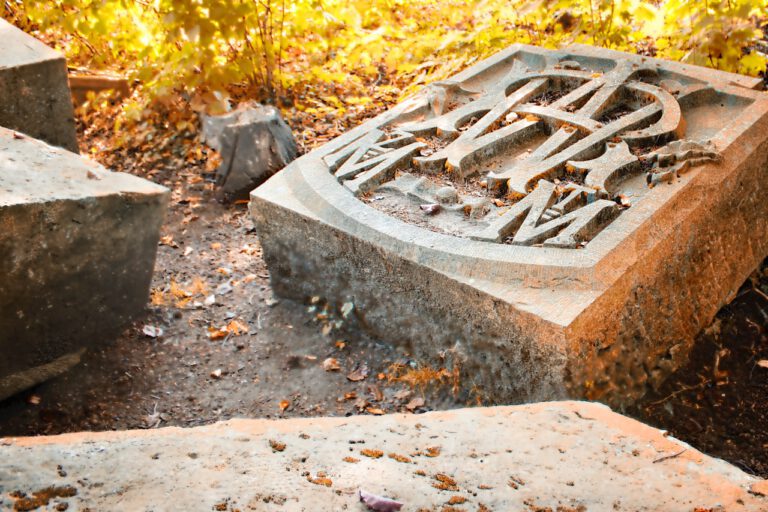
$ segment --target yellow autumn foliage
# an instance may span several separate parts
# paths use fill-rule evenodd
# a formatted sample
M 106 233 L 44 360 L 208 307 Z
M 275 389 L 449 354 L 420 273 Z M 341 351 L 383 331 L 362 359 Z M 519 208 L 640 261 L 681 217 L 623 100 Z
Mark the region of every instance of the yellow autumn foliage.
M 444 77 L 513 43 L 529 43 L 552 48 L 574 43 L 586 43 L 754 75 L 766 70 L 766 55 L 756 47 L 768 9 L 768 0 L 685 1 L 681 0 L 247 0 L 10 0 L 0 3 L 0 15 L 61 48 L 75 67 L 118 70 L 140 85 L 139 101 L 131 105 L 140 111 L 142 99 L 164 100 L 183 93 L 195 109 L 224 109 L 230 95 L 295 103 L 301 109 L 343 110 L 346 105 L 365 105 L 370 102 L 371 87 L 384 94 L 405 95 L 424 83 Z M 314 93 L 319 83 L 343 85 L 344 95 Z

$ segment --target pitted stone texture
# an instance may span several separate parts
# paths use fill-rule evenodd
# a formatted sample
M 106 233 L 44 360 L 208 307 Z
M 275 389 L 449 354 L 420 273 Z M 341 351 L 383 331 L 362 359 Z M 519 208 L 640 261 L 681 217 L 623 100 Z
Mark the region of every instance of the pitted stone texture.
M 0 277 L 0 399 L 62 372 L 77 362 L 84 348 L 109 339 L 145 307 L 168 192 L 165 188 L 128 174 L 110 172 L 100 166 L 77 155 L 5 129 L 0 130 Z
M 634 401 L 685 361 L 694 338 L 768 253 L 765 175 L 768 165 L 768 96 L 756 90 L 758 79 L 583 46 L 553 52 L 519 44 L 426 91 L 298 160 L 252 193 L 251 207 L 276 293 L 298 299 L 319 295 L 339 304 L 352 301 L 361 324 L 384 339 L 401 344 L 430 364 L 459 366 L 465 389 L 500 402 L 586 397 L 618 404 Z M 441 205 L 436 191 L 449 184 L 458 189 L 457 203 Z M 427 214 L 418 209 L 426 202 L 440 204 Z
M 68 83 L 66 62 L 64 56 L 0 18 L 0 126 L 19 131 L 38 139 L 74 152 L 78 151 L 72 100 Z
M 695 510 L 759 511 L 768 508 L 768 499 L 749 493 L 762 482 L 721 460 L 711 458 L 655 429 L 615 413 L 602 405 L 579 402 L 552 402 L 513 407 L 480 408 L 422 414 L 279 420 L 235 420 L 191 429 L 169 428 L 147 431 L 69 434 L 51 437 L 0 439 L 0 506 L 12 507 L 11 491 L 30 493 L 52 485 L 75 487 L 78 495 L 64 500 L 77 510 L 151 510 L 364 511 L 357 494 L 359 488 L 404 502 L 403 511 L 440 511 L 453 498 L 460 510 L 505 512 L 518 510 L 691 512 Z

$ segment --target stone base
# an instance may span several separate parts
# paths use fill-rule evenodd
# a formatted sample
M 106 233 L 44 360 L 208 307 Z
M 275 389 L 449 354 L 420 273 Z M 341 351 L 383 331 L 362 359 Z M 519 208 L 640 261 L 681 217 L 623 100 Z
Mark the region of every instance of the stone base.
M 631 402 L 659 383 L 685 361 L 694 339 L 768 253 L 765 177 L 768 167 L 768 96 L 755 90 L 757 79 L 583 46 L 552 52 L 519 44 L 428 90 L 297 160 L 252 193 L 250 206 L 276 293 L 300 300 L 319 295 L 338 305 L 352 301 L 358 321 L 380 338 L 406 346 L 416 357 L 433 365 L 459 367 L 463 388 L 494 404 L 581 396 L 618 405 Z
M 0 128 L 0 296 L 0 399 L 63 371 L 76 362 L 74 357 L 81 349 L 112 338 L 145 307 L 168 192 L 165 188 L 128 174 L 110 172 L 98 165 L 69 152 Z
M 68 83 L 66 62 L 64 56 L 0 18 L 0 126 L 15 130 L 74 152 L 78 152 L 72 99 Z
M 52 485 L 75 496 L 54 498 L 49 505 L 65 501 L 73 510 L 117 510 L 366 511 L 358 499 L 358 489 L 404 502 L 403 510 L 514 511 L 518 510 L 615 511 L 658 510 L 688 512 L 695 510 L 759 511 L 768 509 L 768 498 L 756 494 L 766 484 L 723 461 L 707 456 L 656 429 L 617 414 L 602 405 L 580 402 L 552 402 L 513 407 L 479 408 L 422 414 L 279 420 L 233 420 L 200 428 L 69 434 L 50 437 L 0 439 L 0 508 L 11 509 L 16 500 L 8 495 L 16 490 L 29 496 Z

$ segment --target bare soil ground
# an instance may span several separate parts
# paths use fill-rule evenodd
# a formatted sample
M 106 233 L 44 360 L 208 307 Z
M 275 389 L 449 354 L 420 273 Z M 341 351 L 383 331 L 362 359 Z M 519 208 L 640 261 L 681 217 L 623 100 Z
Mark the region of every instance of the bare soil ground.
M 711 326 L 699 335 L 688 364 L 667 380 L 659 391 L 647 396 L 628 413 L 655 426 L 669 430 L 672 435 L 689 443 L 706 453 L 725 459 L 750 473 L 768 477 L 768 370 L 768 259 L 744 285 L 734 300 L 720 311 Z
M 151 302 L 144 317 L 128 328 L 118 340 L 98 342 L 79 366 L 64 375 L 0 403 L 0 436 L 39 435 L 85 430 L 152 428 L 169 425 L 194 426 L 235 417 L 278 417 L 418 412 L 467 406 L 451 394 L 452 382 L 436 368 L 424 368 L 400 349 L 363 335 L 353 325 L 354 312 L 347 319 L 317 303 L 302 304 L 273 298 L 259 244 L 244 204 L 221 205 L 213 199 L 211 164 L 193 136 L 163 139 L 153 159 L 135 149 L 112 154 L 105 163 L 167 185 L 173 192 L 153 277 Z M 768 408 L 768 273 L 764 264 L 731 304 L 722 310 L 711 327 L 700 335 L 689 365 L 676 372 L 658 393 L 646 398 L 628 413 L 663 429 L 703 451 L 723 458 L 752 473 L 768 477 Z M 83 153 L 111 154 L 104 135 L 81 130 Z
M 170 425 L 193 426 L 236 417 L 282 417 L 319 415 L 378 414 L 402 410 L 416 412 L 463 405 L 439 390 L 449 387 L 446 377 L 428 373 L 416 389 L 397 380 L 410 370 L 423 369 L 405 353 L 349 328 L 354 312 L 346 318 L 319 303 L 302 304 L 272 298 L 267 269 L 245 204 L 223 205 L 214 199 L 210 168 L 194 137 L 181 138 L 157 149 L 159 160 L 136 153 L 121 156 L 119 168 L 163 184 L 173 191 L 162 233 L 152 284 L 151 301 L 144 316 L 126 330 L 118 340 L 97 342 L 79 365 L 62 376 L 0 403 L 0 436 L 53 434 L 72 431 L 147 428 Z M 107 144 L 103 138 L 80 131 L 82 154 Z

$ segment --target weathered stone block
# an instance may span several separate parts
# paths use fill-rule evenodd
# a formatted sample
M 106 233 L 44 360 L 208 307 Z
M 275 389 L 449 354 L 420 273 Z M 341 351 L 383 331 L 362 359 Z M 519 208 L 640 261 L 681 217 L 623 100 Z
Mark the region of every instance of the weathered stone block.
M 236 110 L 223 115 L 202 117 L 202 132 L 204 141 L 221 154 L 222 162 L 216 173 L 217 191 L 224 200 L 232 200 L 246 198 L 253 189 L 297 157 L 298 149 L 290 129 L 276 108 L 248 102 L 239 106 Z
M 276 420 L 235 420 L 192 429 L 170 428 L 138 431 L 66 434 L 62 436 L 0 439 L 0 478 L 5 492 L 0 495 L 0 507 L 10 510 L 26 496 L 54 485 L 68 496 L 49 503 L 66 502 L 72 510 L 166 510 L 365 511 L 357 496 L 360 489 L 403 502 L 403 511 L 442 510 L 449 503 L 462 510 L 520 511 L 525 510 L 647 511 L 654 510 L 689 512 L 696 510 L 764 511 L 768 505 L 766 483 L 723 461 L 705 455 L 658 430 L 622 416 L 601 405 L 579 402 L 561 402 L 509 407 L 467 409 L 422 414 Z
M 460 367 L 464 386 L 493 401 L 529 401 L 567 397 L 585 397 L 617 403 L 629 402 L 660 382 L 686 358 L 694 338 L 768 252 L 766 184 L 768 165 L 768 95 L 757 91 L 758 79 L 584 46 L 554 52 L 518 44 L 444 82 L 432 84 L 415 97 L 299 159 L 252 193 L 251 207 L 276 293 L 299 299 L 317 294 L 339 303 L 351 301 L 362 324 L 386 340 L 403 344 L 421 358 Z
M 0 126 L 19 131 L 38 139 L 74 152 L 78 152 L 73 106 L 68 83 L 66 62 L 64 56 L 0 18 Z
M 77 155 L 5 129 L 0 129 L 0 277 L 0 400 L 63 371 L 78 361 L 82 349 L 111 337 L 145 307 L 168 190 L 132 175 L 111 172 Z

